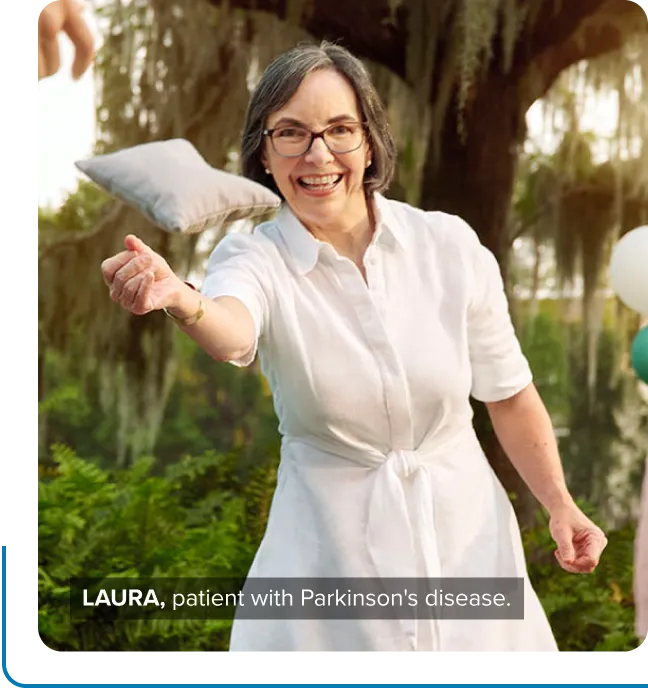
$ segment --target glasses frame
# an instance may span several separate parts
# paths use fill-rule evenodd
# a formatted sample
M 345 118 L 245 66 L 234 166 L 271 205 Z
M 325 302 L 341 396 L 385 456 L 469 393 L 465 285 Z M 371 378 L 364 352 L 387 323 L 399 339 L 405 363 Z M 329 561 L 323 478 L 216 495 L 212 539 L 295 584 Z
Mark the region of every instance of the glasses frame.
M 356 151 L 362 146 L 366 139 L 367 128 L 367 122 L 349 120 L 334 123 L 319 132 L 315 132 L 307 128 L 300 125 L 285 125 L 271 129 L 263 129 L 263 135 L 269 137 L 274 151 L 280 156 L 286 158 L 297 158 L 307 154 L 310 150 L 316 138 L 321 138 L 329 151 L 335 155 L 341 155 Z M 279 152 L 276 147 L 272 134 L 276 131 L 286 128 L 292 127 L 302 129 L 310 134 L 310 141 L 304 151 L 298 154 L 292 155 L 286 155 Z M 335 151 L 330 148 L 324 137 L 325 133 L 333 128 L 345 124 L 360 124 L 362 136 L 360 142 L 356 147 L 343 152 Z

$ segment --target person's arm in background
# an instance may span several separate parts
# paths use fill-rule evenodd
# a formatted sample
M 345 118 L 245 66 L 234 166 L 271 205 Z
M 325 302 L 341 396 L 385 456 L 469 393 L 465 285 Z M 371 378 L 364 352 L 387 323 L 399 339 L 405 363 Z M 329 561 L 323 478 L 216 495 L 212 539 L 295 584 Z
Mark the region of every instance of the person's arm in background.
M 88 26 L 82 16 L 84 4 L 75 0 L 57 0 L 47 5 L 42 11 L 39 17 L 38 30 L 38 80 L 52 75 L 56 73 L 60 67 L 60 55 L 58 43 L 58 36 L 60 32 L 65 32 L 75 46 L 75 57 L 72 69 L 72 75 L 74 79 L 80 78 L 90 65 L 94 57 L 94 42 Z
M 647 456 L 640 505 L 640 511 L 635 540 L 634 578 L 633 582 L 636 612 L 635 621 L 635 631 L 638 638 L 643 639 L 648 636 L 648 458 Z
M 633 583 L 635 603 L 635 630 L 637 637 L 643 640 L 648 636 L 648 456 L 647 456 L 640 500 L 640 508 L 634 546 L 634 568 Z M 642 318 L 639 328 L 648 327 L 648 318 Z

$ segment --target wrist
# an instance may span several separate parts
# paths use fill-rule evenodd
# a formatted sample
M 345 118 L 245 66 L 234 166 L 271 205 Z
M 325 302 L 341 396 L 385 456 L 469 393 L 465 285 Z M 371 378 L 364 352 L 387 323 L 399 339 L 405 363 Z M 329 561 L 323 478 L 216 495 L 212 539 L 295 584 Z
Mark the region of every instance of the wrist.
M 183 319 L 192 316 L 198 310 L 200 301 L 200 294 L 196 288 L 188 282 L 184 282 L 178 278 L 178 282 L 177 287 L 171 295 L 164 310 L 174 318 Z
M 564 510 L 570 510 L 577 506 L 571 494 L 565 489 L 565 490 L 558 493 L 550 499 L 546 500 L 544 505 L 550 515 L 550 516 Z

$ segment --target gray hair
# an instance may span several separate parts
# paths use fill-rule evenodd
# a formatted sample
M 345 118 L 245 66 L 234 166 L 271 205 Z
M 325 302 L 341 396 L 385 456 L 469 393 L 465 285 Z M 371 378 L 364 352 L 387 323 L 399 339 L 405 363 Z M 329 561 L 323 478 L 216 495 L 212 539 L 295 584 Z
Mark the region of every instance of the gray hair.
M 267 117 L 281 108 L 291 99 L 306 76 L 315 71 L 323 69 L 333 69 L 346 78 L 355 91 L 358 100 L 362 118 L 366 123 L 369 145 L 372 152 L 372 163 L 365 171 L 364 181 L 366 195 L 387 189 L 394 175 L 396 159 L 396 147 L 390 131 L 385 108 L 362 62 L 343 47 L 323 40 L 320 45 L 301 44 L 275 58 L 263 73 L 259 82 L 252 95 L 247 109 L 241 144 L 242 174 L 282 196 L 271 175 L 266 174 L 261 158 L 264 137 L 263 133 Z

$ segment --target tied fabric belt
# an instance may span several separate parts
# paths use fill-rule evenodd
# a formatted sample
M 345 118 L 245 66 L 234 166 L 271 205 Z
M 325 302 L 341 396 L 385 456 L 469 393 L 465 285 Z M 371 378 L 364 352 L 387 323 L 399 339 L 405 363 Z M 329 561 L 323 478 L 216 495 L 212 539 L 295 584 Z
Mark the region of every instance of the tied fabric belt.
M 471 428 L 432 448 L 406 449 L 394 449 L 386 454 L 358 449 L 330 440 L 284 436 L 283 444 L 297 443 L 347 459 L 363 466 L 377 469 L 370 495 L 366 535 L 369 552 L 379 578 L 418 578 L 420 571 L 416 556 L 419 552 L 424 578 L 441 578 L 441 570 L 434 516 L 434 501 L 433 480 L 431 468 L 434 464 L 434 458 L 463 445 L 479 443 Z M 427 623 L 427 619 L 402 619 L 401 623 L 412 649 L 417 649 L 420 623 Z M 433 649 L 440 650 L 439 621 L 432 619 L 431 624 Z M 408 506 L 404 484 L 406 480 L 409 484 L 411 495 L 411 510 Z

